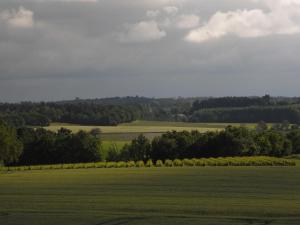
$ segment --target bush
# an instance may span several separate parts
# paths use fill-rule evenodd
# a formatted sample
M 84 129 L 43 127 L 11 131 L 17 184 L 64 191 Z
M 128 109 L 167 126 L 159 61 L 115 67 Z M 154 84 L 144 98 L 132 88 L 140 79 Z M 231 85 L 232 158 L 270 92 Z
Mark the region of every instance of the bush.
M 193 159 L 195 166 L 199 167 L 203 167 L 207 165 L 206 164 L 205 160 L 201 159 Z
M 117 162 L 117 168 L 123 168 L 127 166 L 126 162 L 122 161 L 118 161 L 120 162 Z
M 104 162 L 97 162 L 96 164 L 95 162 L 95 167 L 98 168 L 105 168 L 106 167 L 106 163 Z
M 136 163 L 136 167 L 144 167 L 145 165 L 143 161 L 137 161 Z
M 153 163 L 151 159 L 149 159 L 146 163 L 146 167 L 153 167 Z
M 173 164 L 172 160 L 167 159 L 167 161 L 166 159 L 164 165 L 167 167 L 172 167 L 173 165 Z
M 52 169 L 62 169 L 63 165 L 61 164 L 54 164 L 53 166 L 52 164 Z M 29 169 L 30 166 L 28 166 L 28 170 L 30 170 L 30 167 Z M 75 168 L 76 163 L 74 166 Z
M 85 168 L 85 165 L 82 163 L 76 163 L 78 164 L 74 164 L 74 169 L 78 169 Z
M 164 165 L 162 161 L 163 160 L 157 160 L 155 166 L 158 167 L 163 167 Z
M 136 166 L 136 163 L 133 161 L 129 161 L 126 163 L 128 168 L 131 168 Z
M 182 167 L 183 166 L 183 162 L 179 159 L 175 159 L 173 162 L 173 165 L 176 167 Z
M 211 166 L 217 166 L 217 162 L 214 158 L 210 158 L 206 160 L 206 165 Z
M 73 169 L 74 168 L 74 164 L 63 164 L 62 168 L 65 169 Z M 84 167 L 87 168 L 89 167 Z
M 106 164 L 106 168 L 116 168 L 117 167 L 117 163 L 115 162 L 107 162 Z
M 48 170 L 52 169 L 53 165 L 43 165 L 43 169 Z M 19 167 L 23 169 L 21 170 L 25 170 L 25 167 Z
M 35 166 L 30 166 L 30 170 L 41 170 L 42 168 L 42 166 L 40 165 L 33 165 Z
M 190 159 L 185 159 L 182 161 L 184 166 L 193 167 L 195 165 L 194 160 Z

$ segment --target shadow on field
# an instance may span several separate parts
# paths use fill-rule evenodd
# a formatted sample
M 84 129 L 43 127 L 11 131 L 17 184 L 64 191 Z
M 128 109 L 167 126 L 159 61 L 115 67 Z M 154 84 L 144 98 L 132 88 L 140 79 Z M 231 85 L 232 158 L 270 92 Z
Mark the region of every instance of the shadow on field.
M 108 219 L 102 222 L 95 224 L 96 225 L 116 225 L 131 224 L 134 220 L 136 223 L 136 221 L 148 219 L 145 217 L 124 217 L 122 218 Z
M 181 224 L 188 225 L 281 225 L 285 224 L 292 225 L 299 225 L 299 218 L 284 219 L 276 218 L 252 218 L 218 217 L 195 217 L 195 218 L 180 216 L 155 216 L 151 217 L 124 217 L 112 219 L 107 219 L 102 222 L 94 224 L 92 225 L 154 225 L 152 224 L 159 225 L 170 225 L 168 224 L 177 225 L 183 225 Z

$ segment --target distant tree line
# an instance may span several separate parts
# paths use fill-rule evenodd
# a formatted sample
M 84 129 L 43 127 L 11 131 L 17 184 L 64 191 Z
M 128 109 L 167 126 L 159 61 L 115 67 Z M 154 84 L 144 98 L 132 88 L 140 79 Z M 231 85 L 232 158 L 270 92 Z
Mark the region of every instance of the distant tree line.
M 116 105 L 99 105 L 91 103 L 82 103 L 72 104 L 66 103 L 62 104 L 54 103 L 21 103 L 19 104 L 0 104 L 0 117 L 10 124 L 16 127 L 21 127 L 26 125 L 35 126 L 47 126 L 52 122 L 56 122 L 71 123 L 89 125 L 116 125 L 120 123 L 128 122 L 143 118 L 144 114 L 148 110 L 146 106 L 140 105 L 130 105 L 126 106 Z
M 187 114 L 194 99 L 171 99 L 173 98 L 159 99 L 139 97 L 126 97 L 122 98 L 92 99 L 83 100 L 77 99 L 71 101 L 49 102 L 31 103 L 33 102 L 11 103 L 0 103 L 0 118 L 1 118 L 14 127 L 33 126 L 47 126 L 52 122 L 71 123 L 85 125 L 117 125 L 121 123 L 129 122 L 142 119 L 145 120 L 166 120 L 168 121 L 187 120 L 186 114 Z
M 286 120 L 292 123 L 300 123 L 300 98 L 271 97 L 268 95 L 261 97 L 231 97 L 211 98 L 203 100 L 195 100 L 189 113 L 189 122 L 224 122 L 231 123 L 256 123 L 260 120 L 271 123 L 280 123 Z
M 195 158 L 224 157 L 245 156 L 273 156 L 280 157 L 292 154 L 300 154 L 300 130 L 289 129 L 289 131 L 275 130 L 274 128 L 270 129 L 264 128 L 264 126 L 259 125 L 256 130 L 243 127 L 228 127 L 224 130 L 219 132 L 211 132 L 201 133 L 197 131 L 187 132 L 189 131 L 175 132 L 177 131 L 168 132 L 159 137 L 154 138 L 152 141 L 141 135 L 135 139 L 120 152 L 113 151 L 109 153 L 109 160 L 113 161 L 124 160 L 143 160 L 145 161 L 149 159 L 156 160 Z
M 278 123 L 282 122 L 286 120 L 292 123 L 300 123 L 300 109 L 299 105 L 289 105 L 287 106 L 268 106 L 264 107 L 260 106 L 256 106 L 236 108 L 221 108 L 205 109 L 196 111 L 192 113 L 189 119 L 190 122 L 216 122 L 239 123 L 256 123 L 259 121 L 264 121 L 270 123 Z
M 300 98 L 276 97 L 272 97 L 269 95 L 265 95 L 261 97 L 234 97 L 234 96 L 214 98 L 202 99 L 195 100 L 192 105 L 191 111 L 195 111 L 203 109 L 218 108 L 233 108 L 240 107 L 261 106 L 279 106 L 290 105 L 299 104 L 300 102 Z
M 233 97 L 211 98 L 159 98 L 161 99 L 138 97 L 133 97 L 98 99 L 76 99 L 72 101 L 48 102 L 42 102 L 38 103 L 26 102 L 12 104 L 6 103 L 0 103 L 0 117 L 9 124 L 15 127 L 32 126 L 47 126 L 53 122 L 69 123 L 85 125 L 117 125 L 121 123 L 137 120 L 181 121 L 188 122 L 227 122 L 246 123 L 262 121 L 279 123 L 286 120 L 292 123 L 300 123 L 300 98 L 295 98 L 271 97 L 267 95 L 262 97 Z
M 229 97 L 211 98 L 204 100 L 198 100 L 194 102 L 192 107 L 192 111 L 196 111 L 201 109 L 216 108 L 224 108 L 239 107 L 260 106 L 266 106 L 271 105 L 276 103 L 272 101 L 270 95 L 266 95 L 262 97 Z

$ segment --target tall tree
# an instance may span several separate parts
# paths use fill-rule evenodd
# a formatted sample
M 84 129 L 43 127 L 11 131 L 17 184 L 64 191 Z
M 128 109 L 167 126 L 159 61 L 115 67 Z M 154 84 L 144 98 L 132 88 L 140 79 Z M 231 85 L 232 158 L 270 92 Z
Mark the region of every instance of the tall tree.
M 7 165 L 14 162 L 17 162 L 22 152 L 23 147 L 21 142 L 17 139 L 16 132 L 15 128 L 10 127 L 4 123 L 5 122 L 0 121 L 0 164 L 3 163 L 1 164 Z

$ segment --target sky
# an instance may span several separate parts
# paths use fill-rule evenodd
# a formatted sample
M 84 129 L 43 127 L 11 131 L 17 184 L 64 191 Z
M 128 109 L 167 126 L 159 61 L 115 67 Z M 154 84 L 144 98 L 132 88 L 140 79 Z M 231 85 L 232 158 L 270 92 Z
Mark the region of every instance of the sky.
M 267 94 L 275 96 L 300 96 L 299 86 L 300 82 L 300 0 L 146 0 L 0 0 L 0 102 L 39 101 L 49 101 L 79 98 L 98 98 L 119 96 L 174 97 L 209 96 L 257 96 Z

